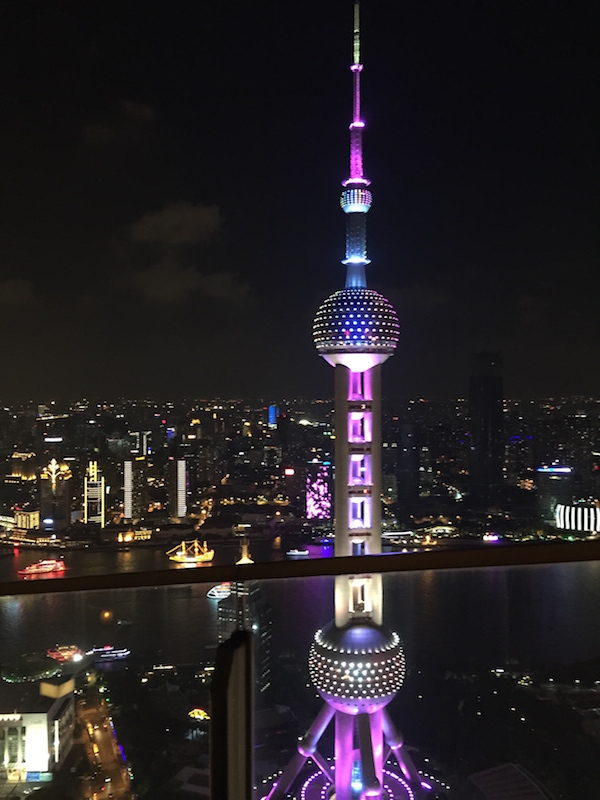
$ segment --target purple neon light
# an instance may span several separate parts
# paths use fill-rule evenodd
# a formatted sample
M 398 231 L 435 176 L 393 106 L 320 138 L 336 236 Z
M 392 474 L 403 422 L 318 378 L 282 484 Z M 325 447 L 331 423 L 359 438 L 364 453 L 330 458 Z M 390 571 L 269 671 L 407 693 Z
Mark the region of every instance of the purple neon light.
M 396 773 L 384 768 L 383 773 L 383 787 L 382 800 L 415 800 L 415 795 L 413 790 L 407 782 Z M 327 800 L 328 795 L 331 784 L 329 782 L 321 772 L 313 772 L 305 781 L 300 790 L 299 796 L 300 800 Z
M 310 464 L 306 482 L 306 515 L 307 519 L 330 519 L 332 510 L 332 496 L 330 484 L 330 475 L 328 467 L 324 465 L 319 465 L 315 468 Z

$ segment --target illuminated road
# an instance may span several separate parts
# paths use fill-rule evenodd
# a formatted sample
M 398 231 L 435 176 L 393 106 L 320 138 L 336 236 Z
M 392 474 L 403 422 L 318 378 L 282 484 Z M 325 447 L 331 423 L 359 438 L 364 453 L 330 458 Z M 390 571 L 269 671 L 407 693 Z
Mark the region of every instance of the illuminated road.
M 77 716 L 84 729 L 82 735 L 89 761 L 95 773 L 83 781 L 83 797 L 92 800 L 102 800 L 106 797 L 118 800 L 130 800 L 131 794 L 129 780 L 106 709 L 104 701 L 95 702 L 88 700 L 86 705 L 78 702 Z

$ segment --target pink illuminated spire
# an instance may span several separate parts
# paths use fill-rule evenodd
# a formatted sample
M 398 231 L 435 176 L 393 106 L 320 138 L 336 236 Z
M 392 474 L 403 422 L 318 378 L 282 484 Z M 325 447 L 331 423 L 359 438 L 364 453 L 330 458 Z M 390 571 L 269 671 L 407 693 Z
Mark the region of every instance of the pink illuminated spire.
M 363 66 L 360 62 L 360 5 L 358 1 L 354 3 L 353 50 L 353 61 L 351 68 L 353 75 L 353 117 L 350 127 L 350 178 L 343 184 L 347 186 L 353 184 L 368 185 L 369 181 L 363 176 L 362 141 L 362 131 L 364 124 L 360 114 L 360 76 Z

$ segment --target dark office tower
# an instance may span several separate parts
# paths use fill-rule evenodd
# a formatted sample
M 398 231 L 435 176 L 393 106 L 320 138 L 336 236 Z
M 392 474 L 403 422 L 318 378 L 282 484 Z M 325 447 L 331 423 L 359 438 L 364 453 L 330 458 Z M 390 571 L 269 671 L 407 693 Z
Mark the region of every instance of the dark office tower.
M 499 353 L 483 351 L 473 355 L 473 366 L 469 387 L 470 432 L 470 450 L 469 469 L 471 493 L 475 502 L 491 501 L 498 497 L 503 483 L 504 439 L 502 358 Z
M 218 639 L 220 643 L 224 642 L 237 630 L 248 630 L 253 632 L 253 646 L 254 672 L 258 699 L 267 691 L 271 681 L 271 635 L 272 613 L 269 605 L 256 581 L 241 582 L 235 581 L 231 583 L 231 594 L 218 602 Z
M 71 492 L 70 487 L 71 472 L 66 464 L 60 464 L 53 458 L 50 463 L 41 470 L 39 483 L 40 495 L 40 525 L 44 530 L 57 531 L 66 529 L 70 523 Z
M 397 500 L 400 514 L 403 516 L 413 514 L 418 501 L 419 493 L 419 447 L 417 429 L 414 424 L 401 424 L 399 427 L 397 443 L 397 463 L 396 467 L 397 487 Z

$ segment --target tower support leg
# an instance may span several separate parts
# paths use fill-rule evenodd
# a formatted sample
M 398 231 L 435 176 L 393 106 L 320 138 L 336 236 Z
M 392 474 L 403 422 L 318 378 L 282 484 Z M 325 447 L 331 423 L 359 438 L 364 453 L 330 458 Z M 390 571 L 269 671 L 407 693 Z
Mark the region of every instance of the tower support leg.
M 267 796 L 265 800 L 282 800 L 300 771 L 309 757 L 314 757 L 318 742 L 335 713 L 333 709 L 325 703 L 305 735 L 298 743 L 298 750 L 294 755 L 280 777 Z M 331 774 L 326 764 L 320 765 L 319 760 L 314 760 L 330 780 Z
M 396 729 L 385 708 L 382 712 L 383 731 L 401 770 L 416 796 L 419 797 L 422 793 L 420 776 L 409 754 L 403 747 L 404 742 L 402 736 Z
M 354 747 L 354 717 L 337 710 L 335 716 L 335 800 L 352 800 L 352 791 L 351 787 Z
M 361 794 L 361 800 L 367 800 L 367 798 L 381 798 L 381 784 L 376 774 L 376 770 L 374 758 L 373 744 L 371 732 L 371 722 L 368 714 L 362 713 L 357 716 L 357 726 L 360 758 L 362 769 L 362 778 L 363 788 Z

